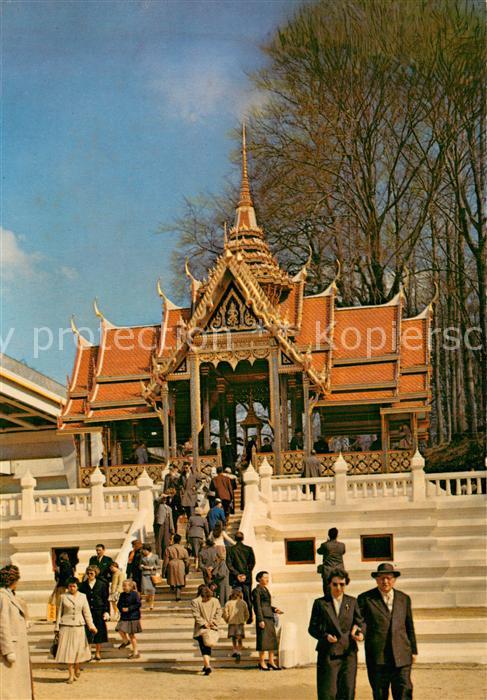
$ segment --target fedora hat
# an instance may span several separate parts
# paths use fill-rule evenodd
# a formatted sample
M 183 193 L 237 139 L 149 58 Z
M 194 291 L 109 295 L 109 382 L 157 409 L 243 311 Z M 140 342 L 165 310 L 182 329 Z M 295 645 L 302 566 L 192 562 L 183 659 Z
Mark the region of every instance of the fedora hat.
M 395 577 L 399 577 L 401 574 L 401 572 L 395 569 L 393 564 L 389 563 L 382 563 L 378 565 L 377 570 L 371 573 L 372 578 L 376 578 L 381 575 L 392 575 Z

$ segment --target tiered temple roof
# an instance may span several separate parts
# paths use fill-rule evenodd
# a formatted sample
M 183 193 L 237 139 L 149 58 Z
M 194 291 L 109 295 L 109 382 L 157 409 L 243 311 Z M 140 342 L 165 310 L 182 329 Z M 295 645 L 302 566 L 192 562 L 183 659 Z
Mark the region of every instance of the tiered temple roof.
M 307 265 L 294 278 L 281 268 L 269 248 L 262 229 L 258 226 L 249 186 L 244 132 L 243 136 L 242 183 L 234 224 L 225 240 L 224 251 L 210 271 L 206 283 L 191 277 L 191 307 L 181 308 L 169 301 L 158 284 L 162 305 L 162 322 L 149 326 L 117 327 L 106 320 L 95 303 L 95 310 L 101 321 L 100 345 L 90 345 L 77 330 L 77 355 L 68 388 L 68 401 L 60 422 L 61 431 L 79 432 L 89 423 L 157 416 L 155 408 L 163 381 L 179 372 L 189 373 L 185 360 L 191 345 L 197 345 L 203 335 L 229 329 L 236 333 L 261 331 L 280 347 L 281 363 L 287 363 L 307 377 L 319 405 L 349 405 L 374 403 L 392 407 L 426 406 L 430 400 L 428 335 L 432 311 L 431 304 L 415 318 L 403 318 L 403 297 L 401 292 L 388 303 L 376 306 L 342 308 L 337 305 L 337 287 L 334 281 L 320 294 L 304 296 Z

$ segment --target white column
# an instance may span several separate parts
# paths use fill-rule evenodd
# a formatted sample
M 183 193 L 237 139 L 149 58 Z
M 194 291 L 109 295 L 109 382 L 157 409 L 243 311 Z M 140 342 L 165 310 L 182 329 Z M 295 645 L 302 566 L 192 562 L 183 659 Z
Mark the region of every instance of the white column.
M 245 504 L 255 503 L 259 501 L 259 476 L 251 463 L 245 471 L 243 476 L 244 488 L 244 496 Z
M 154 509 L 153 502 L 153 487 L 154 483 L 144 468 L 137 480 L 136 483 L 139 490 L 138 507 L 139 513 L 145 510 L 145 520 L 144 518 L 146 534 L 149 535 L 153 532 Z
M 335 505 L 345 505 L 347 502 L 347 477 L 348 465 L 340 451 L 340 453 L 333 466 L 335 475 Z
M 411 460 L 412 491 L 412 501 L 421 501 L 425 499 L 426 495 L 426 482 L 424 469 L 425 463 L 425 459 L 417 449 Z
M 91 506 L 91 516 L 99 516 L 105 514 L 104 492 L 103 490 L 106 478 L 97 466 L 90 476 Z
M 20 480 L 21 492 L 21 505 L 22 503 L 21 519 L 26 520 L 33 519 L 35 516 L 34 489 L 37 482 L 28 469 Z
M 272 481 L 273 469 L 265 456 L 259 468 L 260 482 L 260 490 L 262 494 L 268 501 L 272 501 Z

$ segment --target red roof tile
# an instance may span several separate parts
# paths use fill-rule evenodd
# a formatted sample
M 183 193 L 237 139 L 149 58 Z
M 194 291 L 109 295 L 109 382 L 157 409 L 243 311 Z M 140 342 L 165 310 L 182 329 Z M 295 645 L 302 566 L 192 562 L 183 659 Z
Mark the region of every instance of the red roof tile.
M 141 388 L 139 380 L 134 382 L 115 382 L 99 383 L 90 399 L 91 403 L 110 401 L 117 402 L 115 401 L 134 399 L 141 399 Z
M 146 326 L 142 327 L 128 327 L 120 328 L 108 327 L 104 329 L 99 357 L 99 365 L 97 371 L 97 376 L 111 376 L 115 377 L 147 374 L 151 368 L 151 356 L 156 346 L 159 326 Z
M 397 317 L 399 308 L 396 304 L 388 306 L 360 307 L 343 309 L 335 308 L 335 319 L 333 356 L 337 358 L 370 357 L 379 356 L 396 352 Z
M 377 362 L 377 363 L 354 365 L 337 366 L 332 368 L 331 373 L 331 382 L 332 390 L 341 385 L 377 383 L 381 381 L 389 382 L 395 379 L 396 362 Z
M 327 401 L 351 401 L 373 399 L 389 399 L 394 396 L 394 392 L 391 390 L 384 390 L 375 390 L 360 392 L 345 392 L 335 393 L 327 397 Z
M 76 416 L 84 414 L 84 405 L 85 403 L 83 399 L 69 399 L 66 405 L 65 409 L 62 414 L 63 418 L 68 418 L 71 416 Z
M 101 409 L 95 409 L 90 412 L 89 418 L 92 419 L 98 418 L 103 419 L 109 417 L 117 418 L 126 416 L 128 418 L 142 414 L 153 413 L 154 417 L 156 417 L 156 413 L 147 405 L 141 406 L 113 407 L 108 407 Z
M 424 391 L 426 390 L 426 373 L 424 372 L 422 373 L 401 375 L 399 383 L 399 394 L 406 394 Z
M 302 300 L 303 292 L 303 284 L 300 282 L 294 282 L 289 294 L 283 302 L 278 305 L 277 309 L 279 314 L 283 319 L 288 321 L 292 326 L 296 326 L 298 322 L 299 310 L 299 306 Z
M 427 360 L 427 331 L 428 323 L 426 319 L 416 319 L 403 319 L 401 325 L 401 366 L 402 368 L 425 364 Z
M 82 392 L 87 393 L 91 388 L 92 383 L 94 366 L 95 366 L 99 347 L 88 345 L 78 341 L 77 351 L 71 379 L 69 387 L 69 392 Z
M 160 357 L 171 355 L 177 346 L 179 329 L 181 327 L 183 320 L 186 324 L 191 317 L 191 309 L 187 308 L 181 308 L 179 309 L 170 309 L 167 313 L 167 319 L 164 319 L 163 324 L 163 328 L 160 341 L 159 355 Z
M 330 331 L 328 327 L 330 320 L 329 305 L 330 307 L 330 296 L 324 296 L 322 297 L 308 297 L 303 299 L 303 310 L 300 330 L 294 341 L 299 345 L 307 345 L 311 344 L 315 347 L 325 347 L 329 341 L 328 335 Z

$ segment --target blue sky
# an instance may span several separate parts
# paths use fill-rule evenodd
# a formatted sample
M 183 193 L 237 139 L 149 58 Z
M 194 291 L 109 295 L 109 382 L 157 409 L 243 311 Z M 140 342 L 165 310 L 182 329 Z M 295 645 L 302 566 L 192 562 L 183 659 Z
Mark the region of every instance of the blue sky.
M 159 276 L 170 295 L 170 252 L 175 242 L 169 234 L 157 234 L 158 225 L 169 222 L 179 213 L 183 197 L 203 191 L 217 191 L 232 169 L 228 156 L 233 148 L 229 135 L 256 96 L 245 74 L 263 64 L 259 46 L 300 4 L 294 0 L 135 2 L 3 2 L 2 73 L 3 104 L 2 117 L 2 350 L 63 382 L 71 369 L 74 352 L 71 336 L 66 334 L 60 347 L 58 329 L 67 328 L 73 312 L 80 327 L 99 328 L 91 306 L 95 296 L 105 316 L 118 325 L 159 322 L 160 307 L 154 284 Z M 51 328 L 53 343 L 51 349 L 35 351 L 35 328 Z M 38 330 L 38 346 L 49 345 L 50 331 Z

